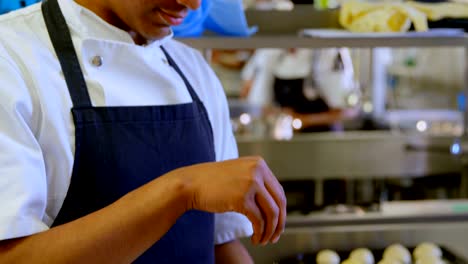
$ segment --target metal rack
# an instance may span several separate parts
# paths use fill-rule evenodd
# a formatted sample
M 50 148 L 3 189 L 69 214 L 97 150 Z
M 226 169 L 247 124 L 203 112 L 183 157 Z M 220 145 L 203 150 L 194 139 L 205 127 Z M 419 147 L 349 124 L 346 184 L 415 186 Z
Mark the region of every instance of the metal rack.
M 225 37 L 180 38 L 178 40 L 187 44 L 194 48 L 202 50 L 213 49 L 246 49 L 269 48 L 326 48 L 339 47 L 362 48 L 395 47 L 439 47 L 446 46 L 459 47 L 461 46 L 466 47 L 468 44 L 468 37 L 433 37 L 405 37 L 402 33 L 401 37 L 359 37 L 355 38 L 345 37 L 329 37 L 325 38 L 313 37 L 304 37 L 292 35 L 278 35 L 266 36 L 264 35 L 247 38 Z
M 378 213 L 367 213 L 362 215 L 356 214 L 341 215 L 325 214 L 311 214 L 305 217 L 301 216 L 290 216 L 288 219 L 287 228 L 306 228 L 323 231 L 331 227 L 335 230 L 338 228 L 347 228 L 345 229 L 364 227 L 369 228 L 372 226 L 399 226 L 404 225 L 408 226 L 422 224 L 450 224 L 462 222 L 466 223 L 468 220 L 468 213 L 461 213 L 453 214 L 449 213 L 439 214 L 435 214 L 391 215 L 385 215 Z
M 243 138 L 238 141 L 241 154 L 247 154 L 254 150 L 265 156 L 266 160 L 270 159 L 275 171 L 289 172 L 288 179 L 304 179 L 307 168 L 303 169 L 298 166 L 299 162 L 305 165 L 313 165 L 305 154 L 304 140 L 320 145 L 322 150 L 326 148 L 324 144 L 328 142 L 337 148 L 340 143 L 359 145 L 372 144 L 376 146 L 366 158 L 352 154 L 352 163 L 343 158 L 349 154 L 333 155 L 344 160 L 342 165 L 327 162 L 323 159 L 315 164 L 323 164 L 312 169 L 323 169 L 321 176 L 311 178 L 319 181 L 330 178 L 340 170 L 341 165 L 357 166 L 361 173 L 352 176 L 353 178 L 386 177 L 396 176 L 402 169 L 417 177 L 432 170 L 462 170 L 464 189 L 468 190 L 468 109 L 465 108 L 464 115 L 465 130 L 463 136 L 457 139 L 445 138 L 440 140 L 425 139 L 423 144 L 414 145 L 404 137 L 370 133 L 367 141 L 362 141 L 363 135 L 359 136 L 347 134 L 333 136 L 320 134 L 308 137 L 300 137 L 288 142 L 274 142 L 268 139 Z M 377 213 L 367 213 L 363 215 L 329 215 L 289 216 L 285 236 L 278 244 L 260 248 L 252 248 L 247 240 L 245 243 L 258 263 L 271 263 L 272 259 L 306 250 L 315 250 L 325 247 L 345 248 L 363 246 L 369 244 L 383 246 L 396 241 L 412 244 L 426 240 L 433 240 L 461 251 L 466 243 L 468 220 L 468 213 L 427 214 L 390 216 Z M 260 35 L 248 38 L 213 37 L 178 39 L 186 44 L 203 51 L 204 56 L 209 60 L 212 49 L 300 48 L 331 48 L 335 47 L 368 48 L 376 51 L 379 47 L 464 47 L 467 64 L 465 68 L 465 95 L 468 99 L 468 36 L 446 37 L 408 37 L 404 35 L 393 37 L 329 37 L 325 38 L 315 37 L 303 37 L 292 35 Z M 408 163 L 395 164 L 398 158 L 390 162 L 370 162 L 371 172 L 366 174 L 368 168 L 359 167 L 363 163 L 359 163 L 380 151 L 387 152 L 387 157 L 400 157 L 397 155 L 411 155 L 412 161 Z M 275 153 L 281 153 L 278 148 L 292 148 L 299 155 L 291 155 L 291 161 L 294 157 L 295 165 L 288 166 L 288 157 L 279 158 Z M 450 146 L 455 141 L 460 145 L 458 164 L 450 160 Z M 439 159 L 442 152 L 445 157 L 442 162 L 431 164 L 431 156 Z M 424 168 L 411 167 L 422 159 L 426 159 Z M 324 168 L 331 165 L 330 169 Z
M 207 60 L 210 60 L 211 49 L 221 49 L 225 50 L 236 49 L 279 48 L 328 48 L 335 47 L 368 48 L 378 55 L 378 48 L 385 47 L 395 48 L 408 47 L 464 47 L 466 60 L 468 63 L 468 35 L 446 36 L 423 35 L 413 36 L 402 34 L 363 37 L 361 34 L 356 37 L 349 36 L 325 37 L 316 37 L 293 35 L 260 35 L 249 38 L 219 37 L 183 38 L 179 40 L 197 49 L 202 50 Z M 409 175 L 420 175 L 430 170 L 441 171 L 433 164 L 439 164 L 439 168 L 444 168 L 444 164 L 459 169 L 461 168 L 452 161 L 442 158 L 442 162 L 436 162 L 431 156 L 441 156 L 441 145 L 435 146 L 439 149 L 435 152 L 430 139 L 426 144 L 418 147 L 417 151 L 409 147 L 390 154 L 394 157 L 407 155 L 410 150 L 410 156 L 418 156 L 423 159 L 428 157 L 426 164 L 430 169 L 421 169 L 409 167 L 402 163 L 405 168 L 400 170 L 402 172 L 408 169 Z M 285 147 L 298 147 L 299 152 L 304 139 L 299 138 L 299 142 L 292 141 L 288 143 L 278 143 L 263 139 L 241 138 L 239 142 L 239 149 L 247 153 L 252 149 L 262 152 L 265 156 L 273 156 L 271 149 L 277 149 L 278 144 Z M 465 180 L 468 190 L 468 158 L 464 158 L 468 151 L 468 108 L 464 110 L 465 121 L 465 135 L 459 139 L 444 139 L 446 154 L 450 154 L 450 147 L 452 143 L 457 142 L 460 148 L 459 155 L 463 157 L 460 160 L 466 172 Z M 381 89 L 373 89 L 373 99 L 375 112 L 374 116 L 378 118 L 384 106 Z M 387 166 L 379 163 L 381 168 L 389 168 L 388 175 L 384 169 L 377 175 L 388 176 L 394 176 L 399 167 L 394 164 Z M 465 93 L 468 99 L 468 64 L 465 68 Z M 279 171 L 287 170 L 298 171 L 298 166 L 292 166 L 291 168 L 283 167 L 274 168 Z M 401 145 L 405 145 L 405 140 L 398 136 L 386 135 L 396 140 Z M 343 135 L 333 139 L 349 142 L 343 138 L 353 138 L 353 135 Z M 272 157 L 272 161 L 279 164 L 288 162 Z M 320 145 L 324 150 L 323 141 L 311 138 L 314 142 Z M 375 142 L 375 135 L 370 133 L 369 138 Z M 382 141 L 375 146 L 382 150 Z M 374 67 L 379 63 L 373 59 Z M 370 170 L 375 174 L 377 168 Z M 368 144 L 369 150 L 373 147 Z M 366 143 L 361 140 L 360 144 Z M 354 167 L 358 164 L 353 162 Z M 414 160 L 410 163 L 415 164 Z

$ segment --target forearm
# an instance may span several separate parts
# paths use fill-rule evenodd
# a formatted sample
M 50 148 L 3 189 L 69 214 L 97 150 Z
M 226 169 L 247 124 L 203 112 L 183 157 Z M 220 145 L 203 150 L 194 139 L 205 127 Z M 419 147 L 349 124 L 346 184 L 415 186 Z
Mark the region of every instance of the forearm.
M 286 110 L 285 112 L 290 114 L 295 118 L 297 118 L 301 120 L 304 127 L 312 126 L 331 125 L 344 120 L 343 111 L 338 109 L 333 109 L 326 112 L 314 113 L 297 113 L 291 110 Z
M 216 246 L 215 249 L 216 263 L 225 264 L 236 264 L 240 263 L 247 264 L 252 264 L 254 263 L 246 248 L 242 244 L 240 241 L 236 240 L 231 242 Z
M 45 232 L 23 238 L 0 242 L 0 263 L 46 263 L 50 264 L 59 263 L 130 263 L 154 243 L 162 237 L 185 211 L 185 188 L 183 183 L 166 177 L 162 177 L 128 194 L 110 206 L 74 221 L 51 229 Z

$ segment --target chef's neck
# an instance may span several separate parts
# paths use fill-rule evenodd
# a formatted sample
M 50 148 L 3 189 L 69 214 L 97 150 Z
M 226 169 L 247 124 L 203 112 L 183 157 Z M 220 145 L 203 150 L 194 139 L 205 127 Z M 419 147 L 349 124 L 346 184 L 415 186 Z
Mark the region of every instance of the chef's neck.
M 112 10 L 112 9 L 105 5 L 101 1 L 91 0 L 73 0 L 78 4 L 94 13 L 108 23 L 129 33 L 136 45 L 146 45 L 148 42 L 148 40 L 140 34 L 130 29 L 130 27 L 119 18 Z

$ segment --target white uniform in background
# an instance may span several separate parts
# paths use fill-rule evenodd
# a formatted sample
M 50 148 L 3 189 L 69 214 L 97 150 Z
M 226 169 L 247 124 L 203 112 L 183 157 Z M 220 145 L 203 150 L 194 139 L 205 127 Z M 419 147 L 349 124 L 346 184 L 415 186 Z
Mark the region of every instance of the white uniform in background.
M 74 137 L 74 127 L 70 110 L 72 106 L 71 98 L 47 32 L 39 4 L 0 17 L 0 202 L 0 240 L 26 236 L 47 230 L 53 222 L 66 196 L 72 172 L 75 146 Z M 58 0 L 69 27 L 94 106 L 170 105 L 191 102 L 191 97 L 183 81 L 168 63 L 159 46 L 163 45 L 177 62 L 195 88 L 198 95 L 205 104 L 213 128 L 216 157 L 219 161 L 238 157 L 235 140 L 231 129 L 226 99 L 221 84 L 200 54 L 189 47 L 172 40 L 172 35 L 144 46 L 136 46 L 128 33 L 110 25 L 91 12 L 70 0 Z M 245 216 L 236 213 L 216 214 L 215 227 L 215 242 L 218 244 L 252 234 L 252 226 Z
M 253 82 L 247 101 L 253 104 L 262 105 L 269 105 L 273 103 L 274 99 L 274 83 L 275 77 L 286 80 L 297 79 L 305 79 L 313 77 L 317 91 L 323 98 L 331 108 L 346 108 L 347 104 L 346 99 L 355 87 L 353 66 L 349 49 L 343 48 L 339 49 L 331 48 L 325 49 L 315 50 L 314 58 L 312 49 L 297 49 L 293 52 L 281 49 L 258 49 L 246 65 L 241 73 L 241 77 L 243 81 L 253 80 Z M 338 69 L 334 69 L 337 59 L 344 65 Z
M 248 96 L 247 101 L 253 104 L 260 105 L 272 105 L 274 98 L 274 93 L 273 89 L 275 76 L 285 79 L 305 78 L 311 73 L 312 51 L 308 49 L 297 49 L 295 53 L 288 53 L 288 51 L 283 49 L 257 49 L 243 69 L 241 73 L 241 77 L 243 81 L 254 80 Z

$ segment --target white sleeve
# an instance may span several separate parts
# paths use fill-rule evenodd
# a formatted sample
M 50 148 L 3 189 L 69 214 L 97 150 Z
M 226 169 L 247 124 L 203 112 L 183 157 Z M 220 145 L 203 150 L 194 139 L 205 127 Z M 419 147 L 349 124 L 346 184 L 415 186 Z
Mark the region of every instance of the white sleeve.
M 233 212 L 227 212 L 229 213 L 216 214 L 215 219 L 215 244 L 221 244 L 243 237 L 247 237 L 253 235 L 253 230 L 251 222 L 244 215 Z M 222 100 L 218 100 L 222 109 L 219 113 L 224 113 L 221 120 L 223 129 L 222 133 L 218 134 L 219 139 L 215 140 L 215 145 L 218 145 L 217 152 L 217 160 L 219 161 L 237 158 L 238 156 L 238 152 L 236 142 L 232 132 L 227 103 L 225 96 L 223 95 Z
M 247 217 L 241 214 L 233 212 L 227 212 L 229 213 L 217 214 L 215 217 L 215 244 L 221 244 L 243 237 L 247 237 L 253 235 L 253 230 L 251 222 L 247 218 Z M 229 111 L 226 98 L 223 93 L 222 100 L 218 100 L 221 109 L 220 113 L 223 113 L 221 122 L 222 122 L 223 131 L 219 136 L 218 140 L 215 139 L 218 143 L 217 161 L 219 161 L 237 158 L 238 156 L 238 152 L 236 142 L 231 127 L 229 116 Z
M 47 183 L 44 162 L 41 149 L 31 128 L 37 125 L 33 111 L 33 100 L 29 92 L 25 81 L 15 63 L 4 54 L 0 45 L 0 202 L 0 240 L 8 239 L 26 236 L 43 231 L 49 228 L 44 222 L 47 197 Z
M 211 119 L 214 135 L 216 157 L 217 161 L 221 161 L 225 160 L 234 159 L 238 157 L 237 145 L 232 130 L 229 114 L 229 109 L 225 93 L 219 80 L 211 69 L 206 64 L 207 76 L 211 85 L 209 89 L 215 95 L 211 97 L 210 106 Z M 234 212 L 227 212 L 229 213 L 217 214 L 215 216 L 215 244 L 222 244 L 234 240 L 238 238 L 251 236 L 253 233 L 252 223 L 244 215 Z M 201 57 L 200 59 L 204 61 Z
M 245 81 L 251 80 L 255 78 L 256 72 L 258 71 L 258 67 L 262 67 L 259 64 L 259 49 L 252 54 L 252 55 L 248 61 L 244 66 L 241 71 L 240 75 L 242 80 Z

